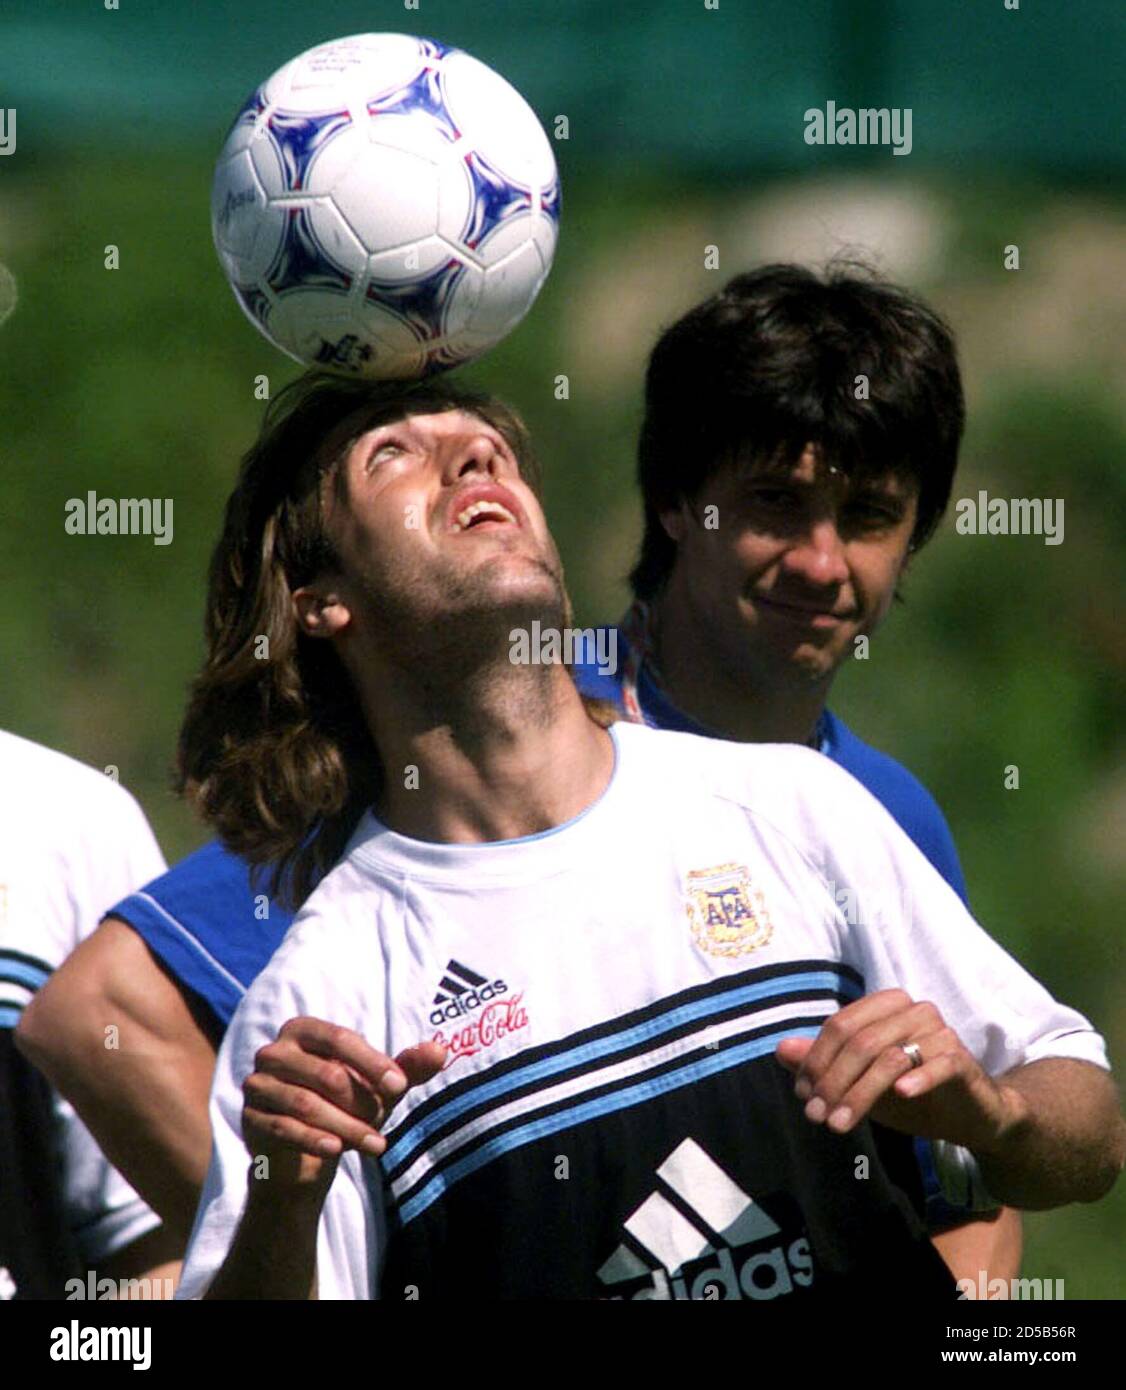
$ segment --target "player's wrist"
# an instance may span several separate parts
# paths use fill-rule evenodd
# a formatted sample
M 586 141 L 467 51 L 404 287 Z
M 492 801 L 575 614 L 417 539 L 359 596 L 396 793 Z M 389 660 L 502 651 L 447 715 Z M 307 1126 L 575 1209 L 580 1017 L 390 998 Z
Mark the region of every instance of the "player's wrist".
M 1031 1114 L 1028 1101 L 1017 1088 L 1007 1084 L 998 1084 L 998 1108 L 984 1136 L 969 1146 L 977 1159 L 984 1164 L 1002 1165 L 1024 1145 L 1030 1128 Z
M 286 1168 L 280 1169 L 262 1155 L 251 1160 L 247 1175 L 247 1212 L 266 1216 L 272 1221 L 281 1221 L 295 1229 L 316 1224 L 335 1173 L 335 1163 L 325 1165 L 321 1175 L 314 1179 L 298 1177 Z

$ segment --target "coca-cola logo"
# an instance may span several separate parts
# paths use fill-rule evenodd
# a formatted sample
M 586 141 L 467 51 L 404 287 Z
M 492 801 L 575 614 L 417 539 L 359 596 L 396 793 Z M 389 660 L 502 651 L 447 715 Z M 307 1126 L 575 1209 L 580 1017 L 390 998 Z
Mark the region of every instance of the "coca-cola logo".
M 528 1026 L 527 1010 L 522 1006 L 522 993 L 489 1003 L 472 1021 L 447 1033 L 439 1029 L 432 1039 L 449 1049 L 445 1065 L 446 1069 L 460 1058 L 470 1056 L 488 1048 L 505 1037 Z

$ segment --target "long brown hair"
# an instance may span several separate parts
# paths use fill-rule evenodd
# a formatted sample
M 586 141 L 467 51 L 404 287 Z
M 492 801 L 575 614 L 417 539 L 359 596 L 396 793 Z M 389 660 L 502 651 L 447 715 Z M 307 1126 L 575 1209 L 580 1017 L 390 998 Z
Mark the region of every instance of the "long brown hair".
M 269 405 L 259 439 L 245 455 L 210 565 L 205 625 L 207 656 L 194 682 L 179 737 L 176 787 L 212 826 L 228 849 L 246 859 L 259 874 L 269 869 L 268 891 L 288 906 L 297 906 L 339 857 L 362 812 L 379 796 L 384 774 L 351 680 L 329 642 L 308 639 L 298 628 L 291 600 L 292 591 L 339 565 L 322 517 L 326 488 L 343 488 L 342 463 L 355 439 L 373 427 L 412 415 L 460 409 L 494 426 L 512 448 L 524 479 L 539 492 L 539 470 L 521 417 L 495 398 L 441 381 L 379 384 L 313 373 L 294 381 Z M 349 439 L 327 456 L 325 441 L 346 419 L 355 422 Z M 599 723 L 610 722 L 605 711 L 594 711 Z

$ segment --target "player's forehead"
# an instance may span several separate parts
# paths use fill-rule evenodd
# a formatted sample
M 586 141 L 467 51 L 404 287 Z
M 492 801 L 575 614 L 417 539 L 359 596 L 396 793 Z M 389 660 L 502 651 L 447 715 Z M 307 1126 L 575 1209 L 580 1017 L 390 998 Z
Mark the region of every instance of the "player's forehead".
M 879 493 L 894 497 L 908 498 L 918 491 L 918 481 L 906 465 L 898 466 L 885 460 L 866 459 L 843 461 L 811 440 L 800 449 L 782 446 L 772 450 L 735 450 L 729 466 L 740 480 L 783 482 L 800 487 L 814 488 L 829 483 L 868 493 Z
M 486 420 L 471 410 L 457 406 L 438 411 L 421 411 L 404 414 L 396 420 L 373 424 L 365 433 L 372 434 L 387 430 L 394 430 L 422 440 L 438 440 L 485 433 L 503 441 L 504 435 Z
M 452 406 L 438 410 L 423 408 L 413 411 L 405 409 L 389 414 L 360 409 L 343 421 L 334 433 L 337 447 L 343 444 L 351 451 L 368 443 L 385 433 L 396 433 L 423 444 L 478 434 L 484 432 L 506 444 L 503 433 L 469 408 Z M 333 441 L 329 440 L 326 446 L 331 450 Z

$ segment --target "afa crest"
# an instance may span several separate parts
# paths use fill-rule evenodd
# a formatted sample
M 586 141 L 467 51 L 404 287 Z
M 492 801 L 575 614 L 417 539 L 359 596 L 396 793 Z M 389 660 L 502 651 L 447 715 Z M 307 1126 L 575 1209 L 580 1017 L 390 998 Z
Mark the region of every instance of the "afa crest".
M 687 910 L 694 938 L 698 946 L 708 954 L 727 957 L 744 955 L 769 943 L 773 930 L 762 892 L 751 887 L 747 869 L 743 865 L 725 864 L 713 868 L 690 871 L 687 876 Z

